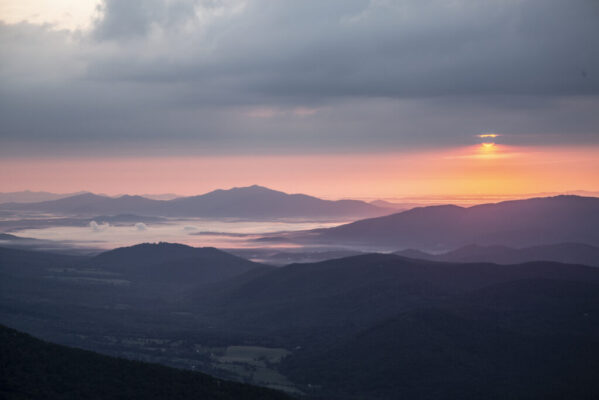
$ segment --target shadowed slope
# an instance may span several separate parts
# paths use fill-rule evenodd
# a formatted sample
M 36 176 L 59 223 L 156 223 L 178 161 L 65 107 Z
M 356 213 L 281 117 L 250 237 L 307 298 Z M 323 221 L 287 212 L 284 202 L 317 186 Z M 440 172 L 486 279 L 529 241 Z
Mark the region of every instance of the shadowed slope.
M 490 319 L 474 318 L 459 311 L 435 308 L 405 312 L 367 329 L 317 355 L 309 354 L 289 359 L 285 366 L 287 373 L 299 382 L 323 386 L 320 395 L 333 399 L 393 399 L 398 398 L 439 399 L 504 399 L 508 398 L 527 399 L 594 399 L 599 393 L 596 372 L 599 367 L 599 342 L 588 329 L 580 331 L 528 333 L 517 324 L 502 317 Z M 536 316 L 527 321 L 541 325 L 555 321 L 547 304 L 535 304 Z M 567 320 L 556 323 L 560 328 L 572 322 L 572 316 Z M 561 283 L 551 283 L 552 289 L 563 290 Z M 517 309 L 512 301 L 509 311 Z M 531 295 L 531 299 L 539 300 L 540 296 Z M 518 292 L 531 287 L 519 287 Z M 570 294 L 581 297 L 569 289 Z M 581 312 L 577 318 L 585 319 Z
M 90 259 L 87 263 L 92 266 L 119 273 L 137 280 L 165 282 L 178 282 L 184 284 L 204 284 L 221 280 L 241 274 L 261 265 L 213 248 L 196 248 L 180 244 L 166 243 L 145 243 L 133 246 L 120 248 L 102 253 Z
M 394 255 L 369 254 L 309 264 L 293 264 L 264 272 L 250 279 L 226 282 L 211 290 L 196 291 L 194 297 L 197 304 L 209 304 L 223 311 L 220 317 L 227 318 L 231 324 L 245 323 L 261 330 L 344 326 L 348 324 L 357 326 L 371 323 L 410 308 L 418 307 L 491 285 L 523 279 L 550 279 L 592 282 L 599 282 L 599 270 L 592 267 L 545 262 L 539 262 L 508 266 L 480 263 L 465 264 L 436 262 L 404 258 Z
M 599 247 L 584 244 L 574 243 L 563 243 L 552 245 L 536 246 L 517 249 L 504 246 L 488 246 L 470 245 L 442 254 L 431 254 L 412 249 L 396 252 L 395 254 L 406 257 L 430 260 L 452 262 L 491 262 L 501 264 L 514 264 L 541 260 L 584 265 L 599 266 Z
M 2 371 L 0 375 L 0 397 L 8 399 L 120 399 L 212 399 L 216 400 L 237 399 L 290 399 L 287 395 L 268 389 L 216 379 L 204 374 L 180 370 L 157 365 L 109 357 L 86 351 L 48 343 L 0 325 L 0 364 Z

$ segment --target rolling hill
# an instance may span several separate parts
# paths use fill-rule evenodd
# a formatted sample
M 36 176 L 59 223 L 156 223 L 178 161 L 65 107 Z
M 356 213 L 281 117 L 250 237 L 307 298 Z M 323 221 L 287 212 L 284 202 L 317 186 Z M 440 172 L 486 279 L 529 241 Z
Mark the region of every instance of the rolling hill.
M 408 309 L 419 307 L 498 283 L 530 279 L 540 280 L 544 279 L 599 283 L 599 270 L 593 267 L 547 262 L 534 262 L 517 265 L 503 266 L 487 263 L 447 263 L 406 258 L 391 254 L 367 254 L 307 264 L 294 264 L 266 271 L 248 280 L 241 276 L 195 292 L 190 300 L 201 306 L 208 306 L 219 310 L 220 316 L 226 323 L 239 328 L 250 326 L 261 331 L 273 331 L 291 329 L 333 328 L 356 329 Z
M 194 300 L 219 312 L 221 322 L 233 330 L 250 330 L 271 337 L 280 336 L 302 348 L 284 361 L 282 372 L 305 391 L 318 398 L 343 399 L 392 399 L 400 397 L 429 399 L 526 398 L 593 398 L 599 391 L 594 372 L 599 354 L 599 270 L 593 267 L 546 262 L 535 262 L 506 266 L 484 263 L 449 263 L 409 259 L 393 255 L 370 254 L 309 264 L 295 264 L 271 270 L 247 279 L 236 278 L 217 286 L 214 293 L 197 293 Z
M 213 248 L 196 248 L 180 244 L 166 243 L 145 243 L 134 246 L 119 248 L 102 253 L 86 261 L 86 265 L 108 271 L 118 273 L 137 282 L 142 281 L 150 281 L 197 285 L 220 281 L 246 272 L 254 268 L 264 266 Z
M 323 388 L 312 393 L 331 399 L 381 399 L 414 398 L 426 400 L 477 399 L 559 399 L 593 399 L 599 395 L 596 373 L 599 367 L 599 341 L 596 337 L 597 320 L 586 322 L 582 312 L 556 323 L 549 303 L 534 305 L 535 314 L 527 316 L 525 322 L 506 319 L 506 313 L 518 313 L 518 306 L 512 300 L 502 314 L 497 306 L 477 310 L 491 314 L 493 318 L 473 317 L 468 307 L 455 309 L 440 306 L 406 311 L 372 326 L 315 354 L 308 353 L 289 359 L 283 370 L 297 382 Z M 578 299 L 599 299 L 590 292 L 576 293 L 580 285 L 570 285 L 559 282 L 545 282 L 548 291 L 565 291 Z M 529 324 L 558 326 L 559 332 L 527 332 L 523 325 Z M 538 289 L 539 281 L 515 289 L 518 293 L 531 288 Z M 548 295 L 539 293 L 528 297 L 537 300 Z M 586 306 L 586 312 L 598 312 L 597 307 Z M 570 323 L 573 329 L 563 329 Z

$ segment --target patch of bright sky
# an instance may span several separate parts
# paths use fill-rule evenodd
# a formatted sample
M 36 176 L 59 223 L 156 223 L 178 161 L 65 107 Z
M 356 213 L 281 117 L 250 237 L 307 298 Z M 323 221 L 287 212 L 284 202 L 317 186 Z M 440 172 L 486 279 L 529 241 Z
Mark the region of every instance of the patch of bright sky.
M 14 24 L 25 22 L 36 24 L 50 24 L 56 29 L 79 30 L 84 30 L 90 27 L 99 14 L 98 7 L 101 2 L 98 0 L 0 0 L 0 21 L 10 24 Z

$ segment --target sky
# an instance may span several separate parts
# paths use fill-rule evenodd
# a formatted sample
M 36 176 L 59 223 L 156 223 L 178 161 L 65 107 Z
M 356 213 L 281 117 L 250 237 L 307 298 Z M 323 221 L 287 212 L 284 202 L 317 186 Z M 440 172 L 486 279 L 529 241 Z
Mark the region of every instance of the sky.
M 326 197 L 394 197 L 431 194 L 508 194 L 599 189 L 599 2 L 595 0 L 415 0 L 397 1 L 375 0 L 286 1 L 280 0 L 89 0 L 0 0 L 0 191 L 35 190 L 70 192 L 85 190 L 107 193 L 202 193 L 212 189 L 257 184 L 291 192 L 303 192 Z

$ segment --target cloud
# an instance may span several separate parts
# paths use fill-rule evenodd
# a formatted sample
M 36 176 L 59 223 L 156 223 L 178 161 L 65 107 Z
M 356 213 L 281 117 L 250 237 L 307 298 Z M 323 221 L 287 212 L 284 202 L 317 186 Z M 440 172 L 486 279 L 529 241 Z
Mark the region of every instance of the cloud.
M 116 0 L 105 0 L 101 9 L 103 17 L 98 20 L 93 33 L 94 37 L 100 40 L 119 40 L 143 37 L 151 33 L 152 29 L 176 29 L 180 25 L 197 18 L 195 9 L 201 2 L 185 0 L 130 0 L 126 1 Z
M 303 2 L 199 0 L 105 0 L 99 17 L 90 31 L 67 31 L 34 24 L 0 24 L 0 80 L 1 156 L 45 152 L 76 154 L 110 151 L 145 154 L 149 151 L 215 153 L 223 152 L 342 151 L 349 149 L 371 150 L 461 143 L 487 131 L 506 133 L 517 142 L 525 142 L 530 135 L 547 135 L 545 142 L 597 142 L 599 94 L 599 6 L 592 0 L 457 1 L 453 0 L 401 1 L 332 0 L 325 3 L 308 0 Z
M 291 2 L 261 1 L 229 2 L 169 1 L 119 1 L 106 1 L 104 17 L 94 31 L 101 39 L 129 38 L 132 34 L 140 40 L 135 42 L 121 41 L 119 47 L 129 51 L 116 53 L 114 58 L 97 61 L 92 70 L 96 77 L 155 82 L 188 82 L 201 91 L 208 84 L 208 93 L 214 90 L 299 101 L 317 101 L 324 97 L 371 96 L 401 97 L 491 93 L 496 94 L 597 94 L 599 86 L 597 67 L 599 56 L 595 50 L 599 43 L 598 6 L 591 1 L 534 0 L 511 2 L 497 0 L 484 2 L 443 0 L 389 2 L 381 1 L 329 1 L 326 5 L 315 1 Z
M 109 223 L 105 223 L 99 224 L 95 221 L 91 220 L 93 221 L 90 221 L 89 225 L 92 231 L 97 232 L 101 232 L 106 230 L 110 227 Z
M 144 223 L 143 223 L 140 222 L 135 224 L 135 227 L 137 231 L 144 231 L 148 230 L 148 226 Z

